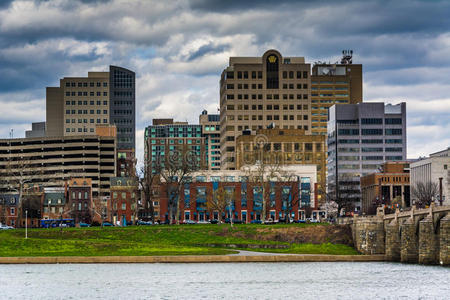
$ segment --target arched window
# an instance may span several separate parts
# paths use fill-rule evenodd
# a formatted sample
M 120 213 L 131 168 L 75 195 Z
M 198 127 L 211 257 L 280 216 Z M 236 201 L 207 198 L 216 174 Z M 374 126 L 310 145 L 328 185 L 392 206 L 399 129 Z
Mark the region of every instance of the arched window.
M 266 62 L 266 74 L 267 82 L 266 80 L 267 89 L 278 89 L 279 87 L 279 72 L 278 74 L 279 68 L 279 60 L 277 56 L 272 54 L 267 57 Z

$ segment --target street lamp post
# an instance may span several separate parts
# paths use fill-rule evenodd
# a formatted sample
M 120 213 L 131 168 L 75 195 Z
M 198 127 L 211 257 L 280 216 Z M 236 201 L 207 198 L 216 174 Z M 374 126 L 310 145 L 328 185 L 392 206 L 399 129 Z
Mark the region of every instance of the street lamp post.
M 28 237 L 27 232 L 27 218 L 28 210 L 25 211 L 26 215 L 25 228 L 25 239 L 29 238 Z

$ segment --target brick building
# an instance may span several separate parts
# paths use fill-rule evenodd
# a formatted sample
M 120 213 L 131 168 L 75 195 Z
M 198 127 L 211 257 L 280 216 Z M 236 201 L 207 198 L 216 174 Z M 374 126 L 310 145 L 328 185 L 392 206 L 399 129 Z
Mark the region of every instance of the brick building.
M 316 165 L 293 165 L 285 168 L 294 170 L 295 176 L 281 176 L 270 181 L 266 177 L 264 183 L 264 190 L 262 183 L 253 181 L 251 173 L 240 170 L 224 170 L 219 172 L 201 171 L 191 174 L 178 191 L 177 186 L 163 183 L 159 186 L 159 190 L 154 200 L 158 202 L 159 219 L 163 222 L 175 219 L 176 211 L 172 203 L 180 202 L 180 221 L 190 220 L 197 221 L 217 220 L 220 214 L 221 219 L 232 217 L 245 223 L 263 219 L 263 199 L 266 199 L 266 220 L 271 219 L 275 221 L 282 220 L 287 217 L 294 219 L 303 219 L 311 214 L 312 210 L 317 209 L 317 203 L 314 191 L 316 186 Z M 227 199 L 227 208 L 220 211 L 207 204 L 220 196 L 221 192 Z M 229 205 L 231 205 L 231 217 L 230 214 Z
M 137 220 L 138 200 L 138 183 L 133 178 L 127 177 L 112 177 L 111 180 L 111 203 L 112 205 L 110 213 L 110 220 L 115 224 L 119 224 L 126 227 L 127 224 L 133 223 Z
M 15 227 L 17 223 L 18 215 L 18 207 L 17 209 L 19 195 L 17 194 L 0 194 L 0 222 L 1 224 L 5 224 L 9 226 Z
M 81 222 L 90 224 L 92 222 L 94 213 L 93 209 L 92 186 L 92 180 L 89 178 L 75 178 L 68 180 L 67 185 L 68 201 L 69 207 L 67 212 L 74 220 L 76 224 Z
M 63 186 L 59 188 L 44 188 L 42 207 L 42 219 L 58 219 L 62 217 L 67 219 L 68 215 L 68 207 L 66 207 L 67 203 L 66 199 L 66 190 Z
M 362 212 L 368 214 L 376 214 L 376 207 L 383 204 L 394 208 L 398 206 L 402 208 L 411 206 L 410 197 L 410 171 L 408 162 L 387 162 L 381 165 L 381 172 L 374 173 L 361 177 L 362 205 Z

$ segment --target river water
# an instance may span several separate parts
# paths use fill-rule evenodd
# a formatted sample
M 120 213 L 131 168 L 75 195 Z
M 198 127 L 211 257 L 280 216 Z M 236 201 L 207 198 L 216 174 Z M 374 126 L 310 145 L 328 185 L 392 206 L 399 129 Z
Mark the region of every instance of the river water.
M 450 268 L 438 266 L 427 266 L 372 262 L 368 263 L 322 263 L 249 263 L 167 264 L 72 264 L 50 265 L 0 265 L 0 299 L 188 299 L 399 299 L 450 299 Z

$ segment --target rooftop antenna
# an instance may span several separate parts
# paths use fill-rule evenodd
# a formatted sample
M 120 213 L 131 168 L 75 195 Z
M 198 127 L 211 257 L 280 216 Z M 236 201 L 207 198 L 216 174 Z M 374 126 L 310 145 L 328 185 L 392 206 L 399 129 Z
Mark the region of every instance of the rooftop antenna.
M 343 49 L 342 54 L 341 64 L 352 64 L 352 60 L 353 50 L 344 50 Z

